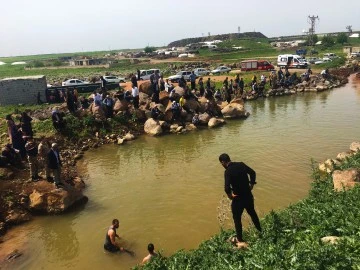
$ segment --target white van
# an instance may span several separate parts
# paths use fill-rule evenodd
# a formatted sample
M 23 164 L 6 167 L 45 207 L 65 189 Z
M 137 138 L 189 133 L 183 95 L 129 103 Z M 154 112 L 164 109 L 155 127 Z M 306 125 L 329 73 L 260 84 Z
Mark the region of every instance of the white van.
M 308 64 L 304 59 L 303 59 L 298 55 L 286 54 L 284 55 L 279 55 L 277 61 L 278 68 L 279 67 L 298 68 L 307 68 Z
M 158 69 L 150 69 L 148 70 L 140 70 L 140 80 L 149 80 L 151 75 L 154 74 L 155 74 L 156 70 L 160 76 L 160 70 Z

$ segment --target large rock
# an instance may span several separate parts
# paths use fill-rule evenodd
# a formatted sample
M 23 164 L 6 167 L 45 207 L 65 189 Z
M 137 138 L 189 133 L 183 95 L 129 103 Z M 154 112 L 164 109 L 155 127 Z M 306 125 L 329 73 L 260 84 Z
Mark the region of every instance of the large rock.
M 352 154 L 347 152 L 342 152 L 338 154 L 336 158 L 337 160 L 341 161 L 345 160 L 350 157 L 351 157 Z
M 234 98 L 234 99 L 230 101 L 230 104 L 237 104 L 244 105 L 244 100 L 241 98 Z
M 132 108 L 130 108 L 129 113 L 136 116 L 137 120 L 143 121 L 143 120 L 147 119 L 146 115 L 144 110 Z
M 324 236 L 326 237 L 322 237 L 321 240 L 324 243 L 333 244 L 337 244 L 338 242 L 341 238 L 336 236 Z
M 76 203 L 86 198 L 81 191 L 69 185 L 65 185 L 64 189 L 52 189 L 43 191 L 34 189 L 32 193 L 29 196 L 29 202 L 30 200 L 29 206 L 30 210 L 39 212 L 54 213 L 58 213 L 66 211 L 70 207 Z
M 246 112 L 244 106 L 240 104 L 236 103 L 231 103 L 221 110 L 221 112 L 224 118 L 237 118 L 246 117 Z
M 135 139 L 135 136 L 129 132 L 122 138 L 126 141 L 131 141 Z
M 145 94 L 147 93 L 139 92 L 139 103 L 140 105 L 144 105 L 148 103 L 149 99 L 149 95 Z
M 198 112 L 200 110 L 200 106 L 199 102 L 193 99 L 187 99 L 185 102 L 184 107 L 186 110 L 190 110 L 194 112 Z
M 354 187 L 357 183 L 358 185 L 360 181 L 360 174 L 359 170 L 352 168 L 353 169 L 348 169 L 343 171 L 337 170 L 332 173 L 334 189 L 336 191 L 340 191 L 347 190 Z
M 352 152 L 356 152 L 360 150 L 360 142 L 354 142 L 350 145 L 350 149 Z
M 163 132 L 162 128 L 159 122 L 159 121 L 154 120 L 153 118 L 150 118 L 145 122 L 144 127 L 144 131 L 148 134 L 153 136 L 157 136 L 162 134 Z
M 175 89 L 175 93 L 180 96 L 180 97 L 185 95 L 185 90 L 181 87 L 177 86 L 173 89 Z
M 340 165 L 339 161 L 334 159 L 327 159 L 326 161 L 320 164 L 319 165 L 319 169 L 321 172 L 330 173 L 335 170 L 335 165 Z
M 161 104 L 165 106 L 168 104 L 169 100 L 169 93 L 165 91 L 161 91 L 159 94 L 159 99 Z
M 139 92 L 141 92 L 147 94 L 149 96 L 151 96 L 153 94 L 152 85 L 151 87 L 151 83 L 150 81 L 146 81 L 142 83 L 141 83 L 139 87 Z
M 202 113 L 204 114 L 199 114 L 199 123 L 205 125 L 207 125 L 209 121 L 211 118 L 211 116 L 207 113 Z
M 120 111 L 126 111 L 128 110 L 130 106 L 130 102 L 129 102 L 124 99 L 123 100 L 117 99 L 113 108 L 113 111 L 116 113 Z
M 103 111 L 102 107 L 98 106 L 92 106 L 92 114 L 94 115 L 95 119 L 102 120 L 102 121 L 106 119 L 105 116 L 104 109 Z
M 217 127 L 225 123 L 225 120 L 221 119 L 219 119 L 214 117 L 210 119 L 208 123 L 208 127 L 212 128 Z

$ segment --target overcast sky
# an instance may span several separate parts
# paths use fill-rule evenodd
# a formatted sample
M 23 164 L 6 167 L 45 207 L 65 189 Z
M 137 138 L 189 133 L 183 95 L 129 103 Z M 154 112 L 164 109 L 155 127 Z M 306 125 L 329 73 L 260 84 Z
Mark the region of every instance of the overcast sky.
M 212 34 L 235 33 L 240 25 L 241 32 L 258 31 L 269 37 L 301 34 L 303 29 L 308 29 L 307 15 L 318 15 L 320 19 L 316 28 L 317 33 L 344 31 L 347 25 L 353 25 L 353 30 L 360 31 L 360 20 L 359 16 L 360 0 L 331 1 L 327 0 L 303 0 L 299 1 L 283 0 L 279 1 L 207 0 L 106 0 L 98 1 L 86 0 L 2 0 L 0 12 L 0 56 L 9 56 L 51 53 L 72 52 L 132 48 L 142 48 L 147 45 L 162 46 L 176 40 L 184 38 Z

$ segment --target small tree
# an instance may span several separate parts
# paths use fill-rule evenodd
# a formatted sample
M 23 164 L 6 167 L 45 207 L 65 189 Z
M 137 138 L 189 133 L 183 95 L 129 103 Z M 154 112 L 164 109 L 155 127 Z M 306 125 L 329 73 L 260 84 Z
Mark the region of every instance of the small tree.
M 155 51 L 157 49 L 155 47 L 147 46 L 144 48 L 144 52 L 147 53 L 151 53 Z
M 309 35 L 307 38 L 307 44 L 312 46 L 316 44 L 318 41 L 318 37 L 315 33 L 314 35 Z
M 337 43 L 339 43 L 343 44 L 348 42 L 348 35 L 345 33 L 342 33 L 338 34 L 336 39 L 337 41 Z
M 333 37 L 332 37 L 328 35 L 327 35 L 323 37 L 322 40 L 322 45 L 325 47 L 330 47 L 334 45 L 334 41 Z

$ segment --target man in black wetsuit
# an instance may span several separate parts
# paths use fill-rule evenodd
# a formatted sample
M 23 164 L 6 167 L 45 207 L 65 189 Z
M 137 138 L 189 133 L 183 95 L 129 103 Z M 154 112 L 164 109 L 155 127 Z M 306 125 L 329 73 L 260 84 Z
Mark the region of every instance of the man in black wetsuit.
M 256 175 L 255 171 L 242 162 L 231 162 L 229 155 L 224 153 L 219 156 L 219 160 L 222 165 L 225 169 L 224 177 L 225 179 L 225 192 L 230 200 L 232 200 L 231 208 L 237 236 L 237 242 L 244 242 L 242 235 L 242 228 L 241 217 L 245 208 L 258 231 L 261 232 L 261 227 L 259 219 L 256 212 L 254 208 L 254 199 L 251 191 L 256 183 Z M 249 180 L 248 175 L 250 175 L 250 182 Z
M 114 219 L 112 222 L 112 224 L 109 228 L 107 232 L 104 245 L 104 249 L 110 252 L 114 252 L 123 251 L 124 249 L 118 245 L 115 241 L 116 238 L 120 238 L 119 239 L 121 238 L 117 235 L 116 230 L 119 226 L 119 222 L 118 219 Z

